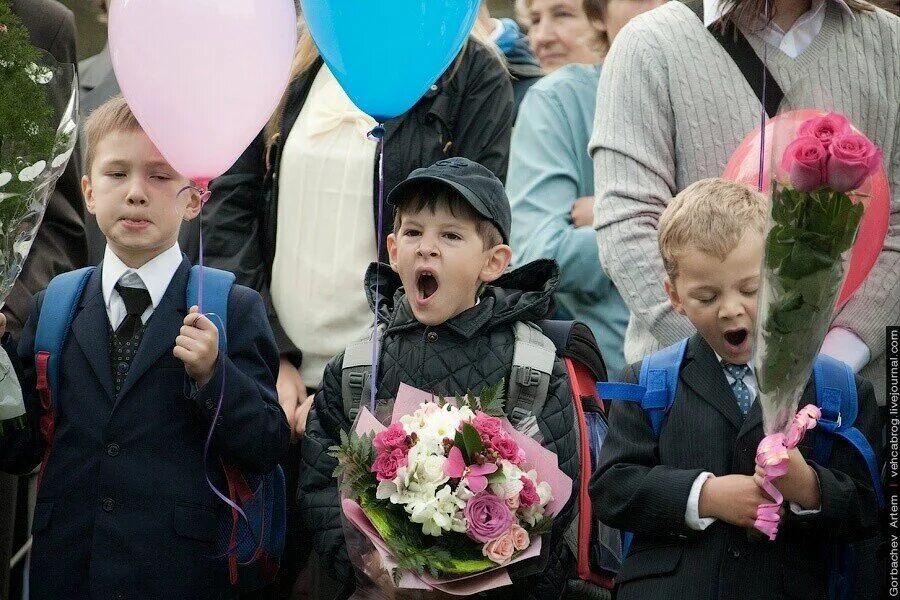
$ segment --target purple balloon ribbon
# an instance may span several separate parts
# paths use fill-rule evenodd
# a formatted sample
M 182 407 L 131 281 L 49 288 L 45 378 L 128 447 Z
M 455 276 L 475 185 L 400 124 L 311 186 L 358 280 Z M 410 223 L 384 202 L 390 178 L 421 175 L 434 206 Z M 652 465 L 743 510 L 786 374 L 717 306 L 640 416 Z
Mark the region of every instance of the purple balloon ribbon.
M 379 123 L 368 133 L 368 139 L 378 142 L 378 189 L 376 247 L 376 261 L 380 262 L 382 246 L 382 234 L 384 210 L 383 204 L 384 200 L 384 141 L 385 129 L 383 124 Z M 370 412 L 374 415 L 376 406 L 378 371 L 381 339 L 378 334 L 380 274 L 376 267 L 375 290 L 374 296 L 375 302 L 374 307 L 372 357 L 371 391 L 369 405 Z

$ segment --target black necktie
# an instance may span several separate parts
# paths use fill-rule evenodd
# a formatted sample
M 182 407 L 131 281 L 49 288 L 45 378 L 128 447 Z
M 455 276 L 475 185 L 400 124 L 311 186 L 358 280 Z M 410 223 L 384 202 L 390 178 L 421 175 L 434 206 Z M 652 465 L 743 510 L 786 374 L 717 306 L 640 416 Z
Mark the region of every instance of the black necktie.
M 141 288 L 127 287 L 117 283 L 114 287 L 124 302 L 127 311 L 127 315 L 115 332 L 117 339 L 124 341 L 131 340 L 142 326 L 141 316 L 151 304 L 151 298 L 148 290 Z

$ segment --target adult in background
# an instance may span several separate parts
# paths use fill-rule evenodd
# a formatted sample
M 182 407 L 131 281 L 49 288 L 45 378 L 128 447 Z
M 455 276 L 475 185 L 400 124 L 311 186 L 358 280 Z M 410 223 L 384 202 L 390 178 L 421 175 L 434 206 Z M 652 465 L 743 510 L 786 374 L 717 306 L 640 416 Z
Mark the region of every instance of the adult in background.
M 528 36 L 532 48 L 544 73 L 549 73 L 570 63 L 593 64 L 599 63 L 605 50 L 597 44 L 597 32 L 596 25 L 592 23 L 585 12 L 583 0 L 517 0 L 516 7 L 517 17 L 528 26 Z
M 84 229 L 84 208 L 81 191 L 82 166 L 80 160 L 80 146 L 76 144 L 76 149 L 48 202 L 47 208 L 28 257 L 19 277 L 6 300 L 3 311 L 7 318 L 7 329 L 14 337 L 18 337 L 31 311 L 33 294 L 45 288 L 53 276 L 85 265 L 87 261 L 87 244 Z M 77 63 L 75 22 L 73 13 L 55 0 L 12 0 L 10 7 L 21 18 L 33 45 L 48 52 L 59 63 Z M 12 541 L 13 522 L 16 509 L 16 478 L 0 474 L 0 531 L 0 597 L 6 597 L 7 573 Z
M 614 284 L 600 267 L 596 249 L 596 235 L 592 227 L 594 194 L 593 166 L 587 147 L 594 119 L 597 86 L 602 68 L 599 62 L 595 64 L 569 64 L 554 71 L 531 88 L 523 101 L 513 134 L 507 188 L 512 206 L 513 225 L 511 238 L 517 264 L 524 264 L 538 258 L 553 258 L 560 266 L 560 283 L 555 297 L 558 306 L 565 315 L 588 324 L 600 345 L 610 378 L 616 379 L 624 367 L 623 340 L 628 320 L 628 310 Z M 593 47 L 603 57 L 621 28 L 634 16 L 661 5 L 665 0 L 584 0 L 581 9 L 594 28 Z
M 633 20 L 623 31 L 606 60 L 598 91 L 596 121 L 590 148 L 594 160 L 596 188 L 595 224 L 603 265 L 622 294 L 632 314 L 625 340 L 625 356 L 629 364 L 694 332 L 687 319 L 672 310 L 661 287 L 664 271 L 656 240 L 658 217 L 671 198 L 696 180 L 721 175 L 731 155 L 743 138 L 759 124 L 760 102 L 735 63 L 705 27 L 692 8 L 680 2 L 673 2 Z M 890 223 L 884 248 L 868 279 L 835 318 L 822 351 L 847 362 L 872 382 L 881 405 L 885 397 L 885 325 L 900 323 L 900 104 L 899 17 L 859 0 L 767 0 L 772 13 L 764 16 L 766 0 L 735 0 L 712 7 L 722 14 L 720 22 L 737 26 L 759 57 L 767 46 L 767 67 L 786 95 L 781 108 L 824 108 L 840 112 L 883 150 L 892 195 Z
M 504 55 L 512 81 L 514 96 L 514 120 L 525 94 L 531 86 L 539 80 L 543 73 L 539 63 L 530 46 L 529 39 L 521 30 L 518 24 L 510 18 L 492 18 L 489 11 L 486 0 L 482 0 L 478 18 L 479 23 Z
M 270 305 L 270 318 L 281 354 L 278 388 L 279 400 L 297 434 L 304 430 L 309 404 L 306 394 L 320 385 L 327 360 L 364 335 L 372 324 L 372 313 L 364 292 L 363 279 L 368 264 L 376 258 L 377 239 L 382 239 L 382 261 L 387 257 L 384 241 L 393 226 L 393 207 L 378 204 L 376 144 L 365 137 L 375 122 L 353 105 L 323 61 L 306 29 L 301 29 L 290 85 L 270 123 L 226 174 L 211 183 L 212 196 L 207 206 L 206 253 L 208 264 L 235 272 L 238 282 L 259 290 Z M 450 156 L 463 156 L 484 165 L 502 179 L 506 175 L 512 119 L 513 97 L 509 75 L 495 46 L 471 38 L 455 61 L 409 112 L 385 123 L 384 195 L 414 170 Z M 289 514 L 289 545 L 280 577 L 286 588 L 293 581 L 309 547 L 298 531 L 296 518 Z M 289 495 L 295 490 L 300 460 L 296 444 L 287 465 Z M 376 231 L 379 212 L 383 213 L 382 228 Z M 321 588 L 311 597 L 328 598 Z M 316 523 L 305 523 L 311 532 L 317 530 Z

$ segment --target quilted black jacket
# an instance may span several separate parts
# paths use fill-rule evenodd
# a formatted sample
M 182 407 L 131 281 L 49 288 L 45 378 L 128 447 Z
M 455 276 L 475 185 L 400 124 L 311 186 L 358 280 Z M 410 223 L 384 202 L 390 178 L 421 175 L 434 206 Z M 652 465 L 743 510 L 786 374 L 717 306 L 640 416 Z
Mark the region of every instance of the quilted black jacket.
M 390 414 L 389 405 L 401 382 L 444 395 L 483 389 L 509 377 L 514 349 L 513 322 L 545 319 L 552 309 L 551 297 L 558 281 L 558 268 L 553 261 L 541 260 L 508 273 L 484 291 L 479 304 L 437 327 L 427 327 L 416 321 L 401 288 L 399 277 L 384 265 L 372 265 L 365 278 L 370 304 L 374 307 L 375 285 L 378 281 L 379 308 L 385 327 L 377 385 L 378 415 Z M 349 430 L 351 424 L 343 413 L 341 390 L 342 353 L 333 359 L 326 369 L 322 388 L 316 396 L 302 444 L 303 466 L 297 495 L 302 515 L 324 569 L 344 586 L 338 598 L 347 598 L 356 586 L 344 543 L 336 482 L 332 475 L 337 461 L 326 454 L 328 447 L 338 443 L 340 429 Z M 574 501 L 570 501 L 555 521 L 551 539 L 538 563 L 546 565 L 537 575 L 531 560 L 513 566 L 530 570 L 532 574 L 509 572 L 515 584 L 490 593 L 491 599 L 520 598 L 548 599 L 564 597 L 567 579 L 574 574 L 574 558 L 561 536 L 573 518 Z M 537 420 L 545 445 L 557 454 L 561 469 L 577 483 L 579 461 L 570 388 L 563 363 L 558 359 L 554 367 L 546 403 Z

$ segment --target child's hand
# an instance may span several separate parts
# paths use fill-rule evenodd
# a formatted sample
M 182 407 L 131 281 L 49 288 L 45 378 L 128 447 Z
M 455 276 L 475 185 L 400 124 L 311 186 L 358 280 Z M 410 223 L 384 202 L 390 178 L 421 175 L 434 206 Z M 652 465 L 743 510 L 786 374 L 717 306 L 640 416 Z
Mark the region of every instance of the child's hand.
M 0 337 L 1 337 L 6 334 L 5 333 L 7 321 L 6 317 L 4 314 L 0 313 Z
M 769 503 L 773 501 L 757 483 L 754 476 L 738 475 L 726 475 L 726 476 L 710 478 L 702 485 L 699 502 L 699 516 L 703 518 L 712 517 L 743 528 L 752 528 L 757 516 L 757 509 L 760 504 Z
M 281 356 L 276 384 L 276 389 L 279 403 L 284 412 L 291 430 L 291 439 L 292 443 L 296 442 L 302 434 L 298 429 L 297 421 L 299 409 L 307 395 L 306 388 L 298 370 L 291 361 Z M 305 418 L 302 423 L 303 432 L 305 432 Z
M 304 401 L 299 403 L 296 408 L 295 415 L 294 429 L 292 437 L 301 438 L 305 435 L 306 425 L 309 413 L 313 405 L 315 396 L 310 394 Z
M 193 306 L 185 318 L 179 335 L 175 341 L 174 356 L 184 362 L 187 374 L 201 387 L 205 386 L 212 377 L 218 355 L 218 330 L 212 322 L 200 313 L 197 306 Z
M 782 493 L 786 501 L 796 503 L 806 510 L 817 510 L 821 504 L 818 478 L 814 470 L 808 463 L 796 447 L 789 451 L 789 462 L 788 471 L 785 475 L 771 481 L 777 489 Z M 763 478 L 763 471 L 761 467 L 757 467 L 754 479 L 761 485 Z

